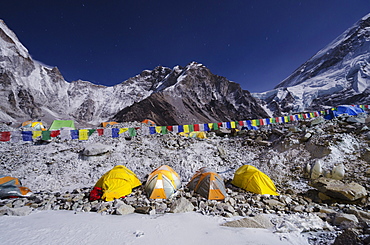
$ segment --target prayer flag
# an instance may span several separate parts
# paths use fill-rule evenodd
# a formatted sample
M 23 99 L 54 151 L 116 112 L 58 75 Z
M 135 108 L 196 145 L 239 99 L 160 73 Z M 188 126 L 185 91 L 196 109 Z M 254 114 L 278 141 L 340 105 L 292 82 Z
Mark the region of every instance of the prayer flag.
M 58 137 L 56 136 L 60 135 L 60 130 L 53 130 L 55 131 L 50 131 L 50 136 L 53 137 Z
M 118 128 L 112 128 L 112 138 L 115 138 L 119 137 L 119 133 L 120 129 Z
M 41 137 L 42 134 L 40 133 L 43 131 L 32 131 L 32 138 L 35 139 L 38 137 Z
M 51 138 L 51 132 L 49 131 L 42 131 L 42 140 L 50 140 Z
M 173 127 L 172 125 L 172 130 L 174 133 L 178 133 L 179 132 L 178 129 L 178 125 L 174 125 Z
M 155 134 L 156 132 L 156 131 L 155 127 L 149 127 L 149 133 L 151 134 Z
M 79 134 L 78 130 L 70 130 L 70 135 L 72 139 L 78 139 L 79 138 Z
M 0 141 L 3 142 L 10 141 L 10 139 L 11 133 L 9 132 L 0 132 Z
M 21 132 L 23 141 L 32 141 L 32 131 L 23 131 Z
M 168 131 L 166 126 L 160 126 L 163 128 L 161 130 L 162 134 L 168 134 Z
M 78 130 L 78 139 L 81 140 L 88 140 L 88 129 L 80 129 L 82 130 Z
M 98 135 L 101 136 L 104 134 L 104 129 L 102 128 L 98 129 L 97 128 Z
M 137 133 L 135 128 L 129 128 L 129 135 L 132 137 L 136 136 Z
M 155 126 L 155 129 L 156 133 L 161 133 L 162 131 L 162 126 Z

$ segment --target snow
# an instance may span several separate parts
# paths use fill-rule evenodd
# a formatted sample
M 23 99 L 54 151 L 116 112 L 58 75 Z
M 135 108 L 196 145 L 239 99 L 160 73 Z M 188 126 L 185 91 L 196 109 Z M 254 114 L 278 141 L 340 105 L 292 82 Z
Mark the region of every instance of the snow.
M 0 235 L 2 244 L 108 244 L 150 244 L 154 245 L 177 244 L 223 244 L 254 244 L 258 245 L 269 244 L 281 245 L 286 244 L 308 244 L 307 240 L 297 232 L 283 233 L 275 233 L 271 230 L 266 229 L 225 227 L 220 225 L 231 218 L 207 216 L 192 212 L 188 213 L 157 215 L 130 214 L 122 216 L 102 215 L 95 213 L 75 213 L 71 211 L 41 211 L 24 217 L 8 216 L 0 216 Z

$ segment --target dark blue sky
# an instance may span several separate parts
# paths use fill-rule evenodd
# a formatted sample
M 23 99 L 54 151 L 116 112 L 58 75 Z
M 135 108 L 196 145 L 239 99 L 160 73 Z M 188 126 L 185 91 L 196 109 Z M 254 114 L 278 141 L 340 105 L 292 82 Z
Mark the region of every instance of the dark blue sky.
M 33 58 L 45 64 L 58 67 L 67 81 L 82 79 L 98 84 L 114 85 L 140 73 L 144 69 L 152 69 L 160 65 L 172 68 L 177 65 L 184 66 L 193 61 L 204 64 L 215 74 L 226 77 L 230 80 L 241 84 L 242 88 L 254 92 L 261 92 L 271 89 L 288 76 L 299 66 L 364 16 L 370 12 L 370 4 L 368 0 L 308 0 L 304 1 L 292 0 L 249 0 L 227 1 L 211 0 L 170 1 L 166 0 L 150 1 L 137 0 L 133 1 L 119 1 L 67 0 L 61 1 L 15 0 L 0 4 L 0 17 L 16 34 L 29 51 Z

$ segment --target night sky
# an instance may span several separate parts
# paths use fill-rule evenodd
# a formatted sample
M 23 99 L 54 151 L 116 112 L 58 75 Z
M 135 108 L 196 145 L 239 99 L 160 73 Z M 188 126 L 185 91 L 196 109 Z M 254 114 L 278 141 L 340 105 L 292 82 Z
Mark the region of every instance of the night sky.
M 50 66 L 57 66 L 67 81 L 72 81 L 80 79 L 109 86 L 122 82 L 146 69 L 151 70 L 160 65 L 172 68 L 177 65 L 184 66 L 193 61 L 204 64 L 215 74 L 226 77 L 230 80 L 241 84 L 242 88 L 254 92 L 262 92 L 273 88 L 318 51 L 323 48 L 364 16 L 370 12 L 370 0 L 249 0 L 227 1 L 211 0 L 169 1 L 165 0 L 151 1 L 113 1 L 74 0 L 52 1 L 8 0 L 0 3 L 0 17 L 15 33 L 34 59 Z

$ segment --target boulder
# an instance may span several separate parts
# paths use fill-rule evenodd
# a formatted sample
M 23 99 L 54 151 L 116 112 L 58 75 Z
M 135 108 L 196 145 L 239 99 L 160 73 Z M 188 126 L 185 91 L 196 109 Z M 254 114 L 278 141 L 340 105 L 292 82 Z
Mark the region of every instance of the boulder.
M 343 233 L 336 237 L 335 241 L 334 241 L 333 245 L 354 245 L 361 244 L 359 238 L 358 239 L 358 234 L 355 230 L 351 229 L 348 229 L 343 232 Z
M 267 215 L 258 215 L 254 217 L 247 217 L 237 220 L 231 221 L 221 224 L 223 226 L 241 228 L 239 227 L 250 228 L 259 228 L 268 229 L 273 227 L 273 225 Z
M 344 227 L 351 227 L 349 226 L 355 227 L 357 226 L 359 222 L 357 218 L 354 214 L 336 213 L 334 220 L 334 225 L 336 225 Z
M 365 188 L 357 183 L 353 182 L 347 184 L 339 180 L 336 180 L 323 177 L 321 177 L 311 182 L 311 186 L 315 188 L 319 191 L 330 197 L 340 199 L 346 201 L 354 201 L 364 197 L 368 194 Z
M 29 215 L 32 211 L 32 209 L 31 208 L 27 206 L 22 206 L 24 207 L 12 208 L 8 208 L 7 210 L 7 214 L 10 216 L 24 216 Z
M 124 203 L 120 204 L 116 209 L 116 214 L 119 215 L 123 215 L 133 213 L 135 212 L 135 208 L 130 205 L 128 205 Z
M 180 199 L 175 200 L 172 204 L 170 208 L 170 212 L 173 213 L 177 213 L 190 212 L 194 210 L 194 206 L 190 201 L 183 197 L 178 198 Z
M 99 143 L 93 143 L 95 144 L 90 144 L 86 146 L 82 152 L 82 155 L 87 156 L 97 156 L 102 155 L 110 151 L 111 150 L 111 146 L 106 145 Z

